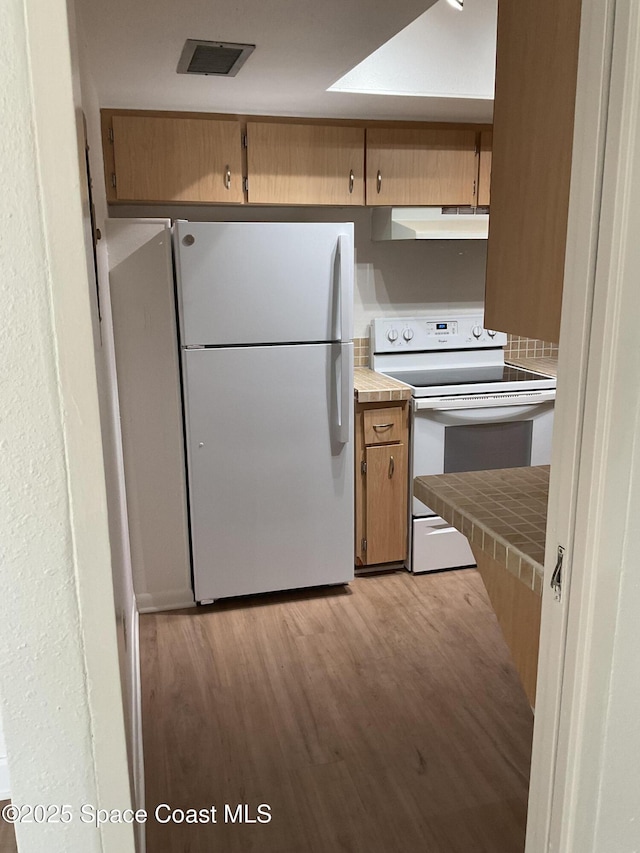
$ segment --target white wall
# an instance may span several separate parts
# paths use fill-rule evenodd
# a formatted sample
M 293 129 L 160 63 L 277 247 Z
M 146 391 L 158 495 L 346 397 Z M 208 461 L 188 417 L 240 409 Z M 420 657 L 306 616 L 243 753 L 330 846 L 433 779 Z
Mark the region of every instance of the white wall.
M 123 691 L 128 756 L 134 800 L 139 807 L 144 807 L 144 777 L 142 742 L 138 631 L 138 615 L 133 586 L 123 462 L 112 325 L 108 284 L 108 247 L 104 236 L 97 244 L 96 249 L 99 295 L 96 283 L 88 202 L 85 197 L 83 206 L 85 242 L 98 396 L 99 402 L 108 514 L 120 673 Z M 92 197 L 97 228 L 105 235 L 107 211 L 103 174 L 99 107 L 83 32 L 82 5 L 70 0 L 70 19 L 74 66 L 74 93 L 79 131 L 82 131 L 82 115 L 85 119 L 92 183 Z
M 126 221 L 110 219 L 107 224 L 110 269 L 108 283 L 116 358 L 118 394 L 131 550 L 132 575 L 139 609 L 143 612 L 181 608 L 195 605 L 191 583 L 180 380 L 169 220 Z
M 77 815 L 81 804 L 126 808 L 131 803 L 118 661 L 104 475 L 83 229 L 66 0 L 5 0 L 0 6 L 2 105 L 3 132 L 0 136 L 0 229 L 2 234 L 0 292 L 3 315 L 0 357 L 3 364 L 0 503 L 0 540 L 2 547 L 3 594 L 0 598 L 0 697 L 14 800 L 20 803 L 69 803 Z M 20 853 L 109 853 L 133 851 L 132 827 L 112 824 L 98 829 L 77 819 L 65 824 L 18 824 L 16 830 Z
M 419 315 L 427 303 L 448 309 L 461 305 L 472 305 L 482 311 L 486 260 L 486 241 L 414 241 L 376 242 L 371 240 L 371 210 L 362 208 L 228 207 L 158 205 L 154 207 L 132 206 L 113 207 L 109 214 L 114 217 L 149 217 L 160 216 L 205 221 L 237 220 L 318 222 L 323 221 L 353 221 L 355 228 L 356 267 L 354 324 L 356 337 L 367 336 L 371 319 L 377 316 L 408 316 Z

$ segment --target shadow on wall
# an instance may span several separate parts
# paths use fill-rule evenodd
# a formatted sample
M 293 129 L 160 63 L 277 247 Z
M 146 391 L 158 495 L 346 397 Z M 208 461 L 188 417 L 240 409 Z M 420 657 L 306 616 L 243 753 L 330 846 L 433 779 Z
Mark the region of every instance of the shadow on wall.
M 368 324 L 373 317 L 383 315 L 419 315 L 427 302 L 431 308 L 439 304 L 444 310 L 451 310 L 453 306 L 468 305 L 481 310 L 483 305 L 486 258 L 486 241 L 425 241 L 374 242 L 368 239 L 361 241 L 357 256 L 358 273 L 356 286 L 358 293 L 356 299 L 360 301 L 357 334 L 366 334 L 364 323 Z

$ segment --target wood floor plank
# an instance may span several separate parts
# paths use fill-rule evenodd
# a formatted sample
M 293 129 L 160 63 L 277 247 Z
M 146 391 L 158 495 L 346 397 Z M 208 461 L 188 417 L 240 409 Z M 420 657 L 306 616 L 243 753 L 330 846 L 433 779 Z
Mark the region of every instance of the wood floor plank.
M 17 853 L 17 846 L 14 827 L 0 818 L 0 853 Z M 5 801 L 0 801 L 0 809 L 9 804 L 9 800 Z
M 402 572 L 357 578 L 348 588 L 270 595 L 221 603 L 191 611 L 141 616 L 144 745 L 148 809 L 163 801 L 182 808 L 245 803 L 254 817 L 258 803 L 270 804 L 273 817 L 269 824 L 160 825 L 151 820 L 146 828 L 151 853 L 252 853 L 334 853 L 396 853 L 523 853 L 533 716 L 479 577 L 474 570 L 415 576 Z

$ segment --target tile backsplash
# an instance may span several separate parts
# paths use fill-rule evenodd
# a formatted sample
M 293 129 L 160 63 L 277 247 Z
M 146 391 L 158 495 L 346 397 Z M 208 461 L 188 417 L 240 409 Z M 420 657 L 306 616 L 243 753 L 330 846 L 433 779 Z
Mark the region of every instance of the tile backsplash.
M 507 343 L 505 347 L 505 358 L 541 357 L 558 356 L 558 344 L 522 337 L 516 335 L 508 334 Z
M 369 365 L 370 342 L 369 337 L 363 337 L 357 338 L 354 338 L 354 367 L 368 367 Z
M 558 355 L 558 345 L 540 340 L 526 338 L 509 334 L 505 348 L 505 358 L 553 357 Z M 354 342 L 354 367 L 369 367 L 370 343 L 369 337 L 355 337 Z

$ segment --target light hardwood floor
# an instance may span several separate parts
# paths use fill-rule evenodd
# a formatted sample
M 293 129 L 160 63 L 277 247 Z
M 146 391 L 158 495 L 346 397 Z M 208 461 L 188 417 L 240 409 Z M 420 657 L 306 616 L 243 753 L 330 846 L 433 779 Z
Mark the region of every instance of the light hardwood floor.
M 179 808 L 219 806 L 218 824 L 193 826 L 148 822 L 148 853 L 307 853 L 522 853 L 524 840 L 533 716 L 476 570 L 412 577 L 407 572 L 358 578 L 348 588 L 264 596 L 188 611 L 141 616 L 144 740 L 148 810 L 161 802 Z M 224 804 L 248 803 L 253 818 L 257 804 L 270 804 L 272 819 L 268 824 L 224 825 Z
M 7 823 L 0 818 L 0 853 L 17 853 L 17 847 L 14 828 L 13 825 Z M 0 810 L 11 801 L 0 801 Z

